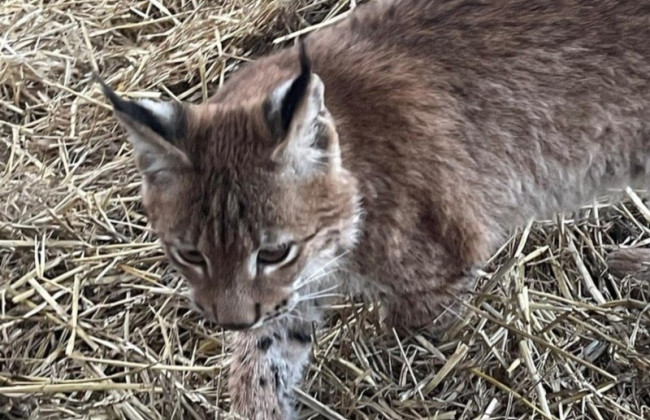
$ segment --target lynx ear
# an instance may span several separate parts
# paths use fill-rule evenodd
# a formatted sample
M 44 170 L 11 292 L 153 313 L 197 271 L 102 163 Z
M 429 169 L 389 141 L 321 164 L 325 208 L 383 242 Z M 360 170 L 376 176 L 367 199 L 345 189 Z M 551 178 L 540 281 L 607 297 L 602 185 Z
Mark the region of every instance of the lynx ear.
M 129 140 L 133 146 L 137 165 L 146 180 L 151 180 L 154 175 L 172 170 L 191 167 L 191 162 L 186 154 L 173 144 L 174 142 L 182 138 L 185 134 L 187 127 L 186 111 L 183 105 L 179 103 L 149 100 L 131 101 L 122 99 L 100 79 L 96 77 L 102 87 L 104 93 L 113 105 L 115 117 L 127 132 Z
M 271 93 L 264 104 L 266 117 L 272 134 L 281 141 L 273 152 L 272 157 L 276 162 L 290 164 L 292 168 L 298 172 L 308 171 L 318 166 L 327 165 L 331 170 L 340 167 L 340 154 L 336 130 L 332 119 L 325 106 L 324 99 L 324 84 L 319 76 L 311 72 L 311 66 L 306 53 L 304 42 L 300 43 L 300 56 L 301 72 L 297 77 L 282 84 Z

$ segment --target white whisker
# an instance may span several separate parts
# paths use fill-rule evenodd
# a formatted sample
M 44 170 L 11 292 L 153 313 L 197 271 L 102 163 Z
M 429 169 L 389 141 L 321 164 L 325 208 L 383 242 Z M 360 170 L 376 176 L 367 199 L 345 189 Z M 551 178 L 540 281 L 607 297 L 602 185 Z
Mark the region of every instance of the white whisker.
M 328 276 L 338 270 L 334 270 L 336 269 L 328 271 L 321 273 L 316 273 L 319 275 L 313 275 L 301 282 L 297 284 L 294 288 L 294 290 L 297 290 L 317 281 L 323 278 Z
M 295 311 L 293 311 L 286 314 L 285 315 L 287 318 L 296 319 L 303 322 L 309 322 L 309 320 L 300 315 L 300 313 L 292 313 Z
M 296 319 L 303 322 L 307 322 L 311 323 L 314 319 L 310 317 L 306 318 L 304 313 L 298 309 L 294 308 L 285 314 L 285 316 L 289 318 Z
M 308 296 L 302 297 L 297 300 L 298 303 L 302 302 L 324 298 L 333 297 L 338 297 L 340 298 L 345 296 L 344 294 L 336 293 L 332 294 L 323 294 L 312 296 Z
M 339 296 L 343 296 L 342 294 L 336 293 L 328 293 L 340 287 L 340 285 L 334 285 L 334 286 L 305 295 L 299 296 L 297 301 L 300 302 L 308 300 L 312 300 L 324 297 Z
M 298 289 L 303 287 L 328 275 L 336 271 L 336 269 L 329 271 L 324 271 L 325 268 L 336 262 L 346 255 L 350 251 L 346 251 L 331 259 L 324 264 L 320 267 L 312 274 L 304 280 L 299 282 L 295 285 L 294 289 Z
M 329 287 L 321 290 L 318 290 L 312 293 L 304 295 L 302 296 L 311 296 L 329 292 L 335 290 L 341 286 L 340 284 L 336 284 L 334 285 Z

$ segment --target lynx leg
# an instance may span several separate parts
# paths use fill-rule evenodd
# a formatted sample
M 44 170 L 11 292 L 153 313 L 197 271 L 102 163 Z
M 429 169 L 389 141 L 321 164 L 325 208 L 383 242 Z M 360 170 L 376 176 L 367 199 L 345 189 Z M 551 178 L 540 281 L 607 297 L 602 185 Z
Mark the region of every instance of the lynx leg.
M 631 276 L 641 280 L 650 281 L 650 249 L 642 248 L 629 248 L 625 249 L 618 249 L 612 252 L 607 256 L 606 260 L 611 274 L 619 278 Z
M 417 330 L 425 330 L 436 335 L 440 334 L 452 323 L 461 318 L 464 308 L 459 302 L 469 291 L 471 277 L 463 277 L 453 281 L 445 282 L 443 287 L 432 287 L 428 289 L 421 289 L 408 293 L 394 293 L 383 299 L 382 317 L 387 327 L 394 328 L 401 336 Z
M 303 368 L 308 362 L 312 343 L 311 339 L 312 323 L 292 318 L 270 324 L 259 329 L 236 333 L 233 342 L 233 358 L 230 369 L 229 386 L 233 411 L 244 418 L 252 420 L 290 420 L 295 418 L 292 389 L 301 380 Z

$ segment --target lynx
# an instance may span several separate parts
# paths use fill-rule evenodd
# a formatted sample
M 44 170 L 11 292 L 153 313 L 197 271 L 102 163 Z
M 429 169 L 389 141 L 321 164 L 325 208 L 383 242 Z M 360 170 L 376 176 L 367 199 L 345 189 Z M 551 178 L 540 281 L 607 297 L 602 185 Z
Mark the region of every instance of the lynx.
M 612 189 L 646 184 L 650 168 L 650 2 L 645 0 L 558 1 L 538 0 L 377 0 L 360 7 L 340 23 L 315 32 L 296 45 L 261 58 L 239 70 L 205 104 L 124 100 L 104 84 L 116 118 L 128 134 L 142 179 L 142 201 L 168 258 L 191 286 L 196 307 L 216 324 L 235 332 L 229 386 L 233 411 L 253 420 L 295 419 L 292 394 L 309 359 L 313 324 L 320 322 L 322 303 L 341 290 L 366 291 L 381 303 L 384 324 L 402 331 L 445 324 L 459 296 L 470 290 L 475 273 L 515 228 L 530 219 L 570 209 Z

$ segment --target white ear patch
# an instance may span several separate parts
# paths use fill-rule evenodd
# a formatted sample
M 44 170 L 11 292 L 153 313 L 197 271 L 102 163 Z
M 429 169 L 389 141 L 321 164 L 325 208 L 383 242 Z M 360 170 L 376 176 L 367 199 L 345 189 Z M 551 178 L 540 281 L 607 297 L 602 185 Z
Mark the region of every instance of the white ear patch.
M 175 110 L 174 106 L 171 102 L 165 101 L 158 101 L 147 99 L 142 99 L 137 102 L 150 111 L 164 123 L 169 123 L 173 121 Z
M 270 101 L 272 105 L 272 111 L 278 114 L 281 110 L 282 102 L 293 82 L 293 80 L 287 80 L 279 86 L 271 93 L 270 97 Z

